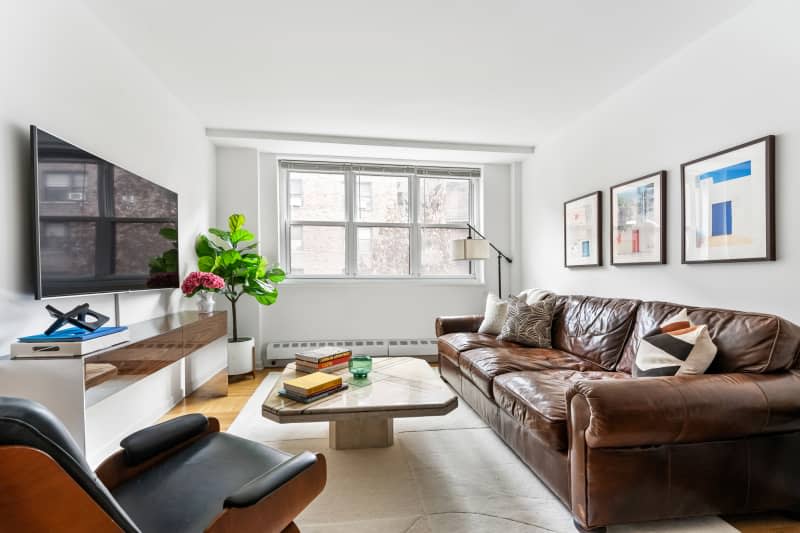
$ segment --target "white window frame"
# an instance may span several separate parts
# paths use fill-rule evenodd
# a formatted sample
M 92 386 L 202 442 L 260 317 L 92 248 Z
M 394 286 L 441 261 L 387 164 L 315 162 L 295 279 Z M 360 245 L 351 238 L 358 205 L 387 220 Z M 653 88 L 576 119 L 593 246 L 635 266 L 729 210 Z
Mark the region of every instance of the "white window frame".
M 469 223 L 481 231 L 482 182 L 483 168 L 477 165 L 453 166 L 441 166 L 387 163 L 278 159 L 278 189 L 280 228 L 279 243 L 281 262 L 286 267 L 287 279 L 300 280 L 427 280 L 480 281 L 483 273 L 482 264 L 473 261 L 469 261 L 469 273 L 464 275 L 434 275 L 421 273 L 421 241 L 422 229 L 431 228 L 458 229 L 466 230 L 466 224 L 425 224 L 421 222 L 420 179 L 425 177 L 451 179 L 461 179 L 469 182 Z M 289 186 L 290 172 L 305 172 L 320 174 L 327 173 L 339 175 L 344 174 L 346 191 L 345 198 L 346 220 L 341 221 L 290 220 L 291 202 Z M 332 226 L 345 228 L 345 273 L 341 275 L 333 274 L 292 274 L 290 229 L 292 225 L 303 226 Z M 369 167 L 384 167 L 391 170 L 384 174 L 394 177 L 406 176 L 409 181 L 409 221 L 400 223 L 386 222 L 367 222 L 359 220 L 357 174 L 363 174 L 373 176 L 382 174 Z M 388 227 L 409 228 L 409 275 L 370 275 L 357 273 L 358 249 L 358 231 L 359 227 Z M 301 170 L 292 166 L 308 167 Z

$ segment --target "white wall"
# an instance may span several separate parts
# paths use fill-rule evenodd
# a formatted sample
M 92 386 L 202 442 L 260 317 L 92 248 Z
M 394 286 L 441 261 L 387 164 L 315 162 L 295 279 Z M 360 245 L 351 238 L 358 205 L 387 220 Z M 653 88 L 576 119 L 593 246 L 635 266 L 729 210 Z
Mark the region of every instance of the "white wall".
M 48 0 L 4 1 L 0 2 L 0 194 L 0 242 L 4 257 L 0 262 L 0 353 L 7 353 L 9 343 L 17 336 L 39 332 L 50 320 L 43 309 L 44 304 L 33 300 L 31 184 L 28 126 L 34 124 L 179 193 L 182 275 L 194 266 L 193 237 L 214 222 L 214 152 L 199 121 L 78 0 Z M 179 291 L 121 296 L 123 324 L 166 314 L 183 305 L 194 307 L 194 303 L 182 301 Z M 67 308 L 87 300 L 102 313 L 113 313 L 112 296 L 56 300 L 55 306 Z
M 216 173 L 218 184 L 218 191 L 216 205 L 216 226 L 227 231 L 228 227 L 228 217 L 235 213 L 243 214 L 246 220 L 245 227 L 259 237 L 260 220 L 259 203 L 260 194 L 259 169 L 259 156 L 255 150 L 244 148 L 218 148 L 216 154 Z M 255 337 L 256 346 L 260 346 L 261 334 L 260 305 L 252 298 L 244 296 L 237 303 L 237 313 L 238 335 L 242 337 Z M 230 305 L 222 295 L 216 295 L 217 306 L 228 310 L 229 332 L 232 336 L 232 317 Z
M 800 110 L 796 101 L 800 92 L 800 36 L 796 23 L 800 18 L 800 3 L 790 0 L 758 1 L 645 75 L 549 141 L 537 147 L 536 153 L 523 165 L 523 285 L 548 287 L 560 292 L 653 299 L 776 313 L 800 323 L 797 276 L 800 271 L 800 210 L 796 206 L 800 191 Z M 680 265 L 680 163 L 769 134 L 777 134 L 777 262 L 712 265 Z M 668 170 L 668 266 L 563 268 L 563 201 L 601 188 L 604 195 L 604 257 L 609 255 L 608 189 L 610 185 L 663 169 Z
M 257 335 L 263 350 L 263 342 L 279 340 L 296 340 L 368 338 L 434 338 L 434 318 L 439 316 L 482 312 L 487 290 L 496 291 L 496 263 L 491 259 L 486 265 L 486 283 L 454 285 L 429 281 L 312 281 L 292 280 L 279 285 L 280 294 L 276 304 L 258 309 L 260 329 L 251 323 L 251 316 L 246 316 L 246 335 Z M 227 199 L 221 195 L 217 205 L 220 221 L 227 212 L 239 211 L 252 214 L 253 192 L 259 191 L 261 224 L 258 230 L 261 252 L 271 262 L 277 261 L 279 254 L 279 222 L 276 154 L 261 153 L 257 173 L 253 159 L 258 153 L 255 149 L 218 147 L 217 154 L 219 187 L 238 192 Z M 484 164 L 484 230 L 489 239 L 512 257 L 517 249 L 512 245 L 514 220 L 518 213 L 513 209 L 512 194 L 515 179 L 511 165 L 501 164 Z M 503 264 L 504 293 L 512 290 L 513 269 Z

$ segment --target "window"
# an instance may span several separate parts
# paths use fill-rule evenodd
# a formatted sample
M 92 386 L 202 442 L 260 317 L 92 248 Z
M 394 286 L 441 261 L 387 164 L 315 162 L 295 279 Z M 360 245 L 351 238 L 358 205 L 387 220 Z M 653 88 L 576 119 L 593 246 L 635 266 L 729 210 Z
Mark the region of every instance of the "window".
M 282 199 L 282 248 L 290 276 L 331 278 L 350 277 L 414 278 L 419 277 L 475 277 L 471 262 L 450 260 L 451 240 L 467 237 L 466 223 L 475 224 L 480 169 L 299 161 L 280 161 Z
M 290 182 L 290 205 L 293 207 L 303 207 L 303 181 L 300 179 L 291 179 Z
M 47 172 L 44 177 L 44 200 L 50 202 L 67 202 L 84 201 L 86 197 L 86 175 L 82 173 Z
M 359 180 L 358 186 L 359 190 L 359 198 L 358 202 L 359 212 L 359 218 L 363 220 L 368 218 L 372 210 L 372 182 L 360 179 Z

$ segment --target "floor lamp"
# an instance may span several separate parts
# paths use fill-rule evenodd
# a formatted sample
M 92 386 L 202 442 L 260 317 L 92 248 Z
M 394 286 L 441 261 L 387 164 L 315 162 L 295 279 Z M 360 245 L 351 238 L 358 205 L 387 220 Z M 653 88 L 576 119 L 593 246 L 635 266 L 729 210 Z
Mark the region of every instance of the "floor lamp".
M 482 234 L 470 224 L 466 224 L 468 231 L 468 235 L 466 239 L 459 239 L 452 241 L 452 260 L 487 260 L 490 256 L 489 248 L 493 249 L 497 254 L 498 276 L 498 297 L 502 299 L 502 260 L 505 259 L 509 264 L 513 261 L 495 246 Z M 473 232 L 480 238 L 478 239 L 473 239 Z

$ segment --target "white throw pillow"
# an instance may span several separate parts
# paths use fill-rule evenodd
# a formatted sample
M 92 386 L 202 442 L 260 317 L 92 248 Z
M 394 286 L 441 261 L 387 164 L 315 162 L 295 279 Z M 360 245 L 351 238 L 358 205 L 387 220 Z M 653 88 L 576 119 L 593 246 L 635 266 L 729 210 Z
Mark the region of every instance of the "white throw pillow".
M 664 321 L 661 326 L 648 333 L 641 339 L 632 373 L 634 377 L 645 377 L 704 374 L 713 361 L 718 349 L 712 341 L 707 326 L 692 324 L 688 318 L 687 310 L 683 309 L 679 314 Z
M 536 288 L 523 290 L 517 297 L 525 301 L 526 305 L 531 305 L 538 302 L 542 301 L 550 297 L 556 295 L 552 292 L 544 289 Z
M 489 293 L 487 296 L 484 319 L 479 328 L 478 333 L 498 335 L 501 331 L 502 327 L 506 320 L 508 312 L 508 302 L 499 299 L 496 295 Z

